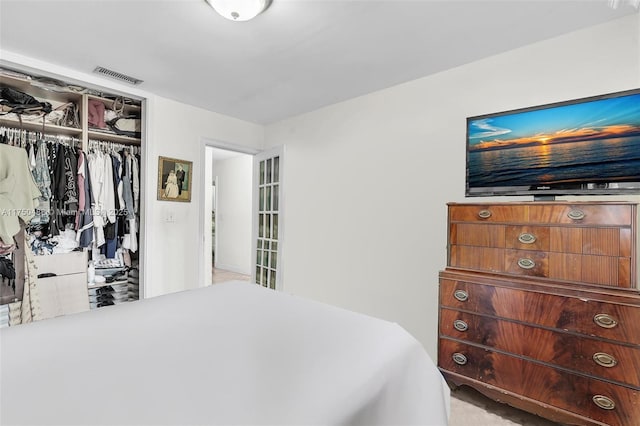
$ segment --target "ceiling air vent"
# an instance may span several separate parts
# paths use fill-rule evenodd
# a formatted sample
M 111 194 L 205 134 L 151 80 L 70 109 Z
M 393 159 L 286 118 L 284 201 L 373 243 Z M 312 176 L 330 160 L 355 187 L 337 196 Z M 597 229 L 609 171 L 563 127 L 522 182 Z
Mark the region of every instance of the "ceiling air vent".
M 134 85 L 138 85 L 144 81 L 124 74 L 114 71 L 108 69 L 97 65 L 93 72 L 99 74 L 124 82 Z

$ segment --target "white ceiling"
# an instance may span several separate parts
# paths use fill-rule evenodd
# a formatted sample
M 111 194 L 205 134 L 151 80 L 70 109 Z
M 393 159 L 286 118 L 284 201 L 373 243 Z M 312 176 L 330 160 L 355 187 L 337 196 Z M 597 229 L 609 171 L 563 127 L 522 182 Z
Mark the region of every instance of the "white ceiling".
M 252 122 L 266 124 L 364 94 L 454 67 L 525 45 L 638 12 L 628 1 L 621 0 L 615 9 L 609 6 L 609 0 L 502 0 L 498 1 L 372 0 L 275 0 L 266 12 L 249 22 L 231 22 L 218 15 L 202 0 L 0 0 L 0 49 L 88 73 L 98 65 L 144 80 L 138 88 L 158 95 Z

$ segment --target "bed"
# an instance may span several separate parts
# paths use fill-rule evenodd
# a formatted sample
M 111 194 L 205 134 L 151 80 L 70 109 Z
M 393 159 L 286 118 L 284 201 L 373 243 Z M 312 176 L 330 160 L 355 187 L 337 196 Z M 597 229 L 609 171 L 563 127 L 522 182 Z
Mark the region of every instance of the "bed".
M 419 343 L 399 325 L 244 282 L 229 282 L 206 287 L 0 330 L 0 424 L 75 425 L 357 425 L 447 425 L 449 392 L 437 368 Z

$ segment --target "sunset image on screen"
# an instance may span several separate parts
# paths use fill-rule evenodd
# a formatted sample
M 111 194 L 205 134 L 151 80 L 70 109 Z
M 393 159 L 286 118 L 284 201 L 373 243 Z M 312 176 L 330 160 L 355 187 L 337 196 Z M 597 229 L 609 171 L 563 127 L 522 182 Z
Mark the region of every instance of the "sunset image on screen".
M 625 96 L 606 98 L 527 111 L 490 115 L 468 120 L 467 150 L 468 154 L 468 184 L 475 187 L 502 185 L 529 186 L 575 182 L 622 181 L 640 178 L 640 93 Z

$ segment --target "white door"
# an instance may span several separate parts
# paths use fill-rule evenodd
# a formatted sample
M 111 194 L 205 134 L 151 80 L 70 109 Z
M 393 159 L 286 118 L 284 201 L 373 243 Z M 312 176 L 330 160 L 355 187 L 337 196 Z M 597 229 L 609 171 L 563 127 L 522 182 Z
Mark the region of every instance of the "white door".
M 281 278 L 282 274 L 282 237 L 283 233 L 282 208 L 282 196 L 283 146 L 258 153 L 254 157 L 254 209 L 254 267 L 252 273 L 252 282 L 268 288 L 280 290 L 282 286 Z

